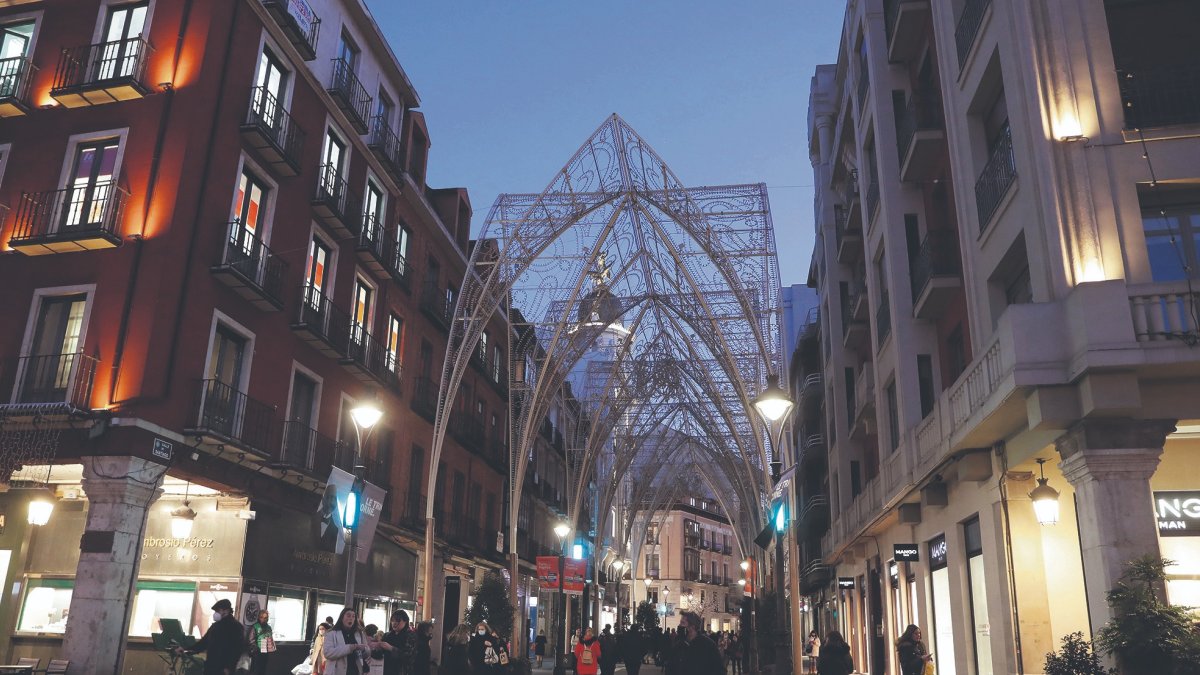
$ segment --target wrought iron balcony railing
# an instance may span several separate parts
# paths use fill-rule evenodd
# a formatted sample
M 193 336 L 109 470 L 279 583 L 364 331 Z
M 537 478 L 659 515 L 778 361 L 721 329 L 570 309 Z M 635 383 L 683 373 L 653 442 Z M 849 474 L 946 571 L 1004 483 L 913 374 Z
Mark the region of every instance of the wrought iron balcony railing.
M 300 53 L 303 59 L 307 61 L 314 59 L 321 21 L 305 0 L 263 0 L 263 5 L 275 19 L 293 45 Z
M 341 58 L 333 59 L 332 73 L 330 86 L 327 91 L 334 97 L 336 103 L 346 114 L 350 122 L 360 134 L 365 134 L 368 130 L 368 123 L 369 111 L 372 98 L 357 77 L 350 63 Z
M 290 420 L 282 423 L 280 452 L 276 462 L 281 466 L 306 472 L 316 478 L 327 479 L 337 451 L 337 442 L 313 429 L 302 421 Z
M 126 201 L 130 194 L 112 181 L 103 181 L 38 193 L 23 193 L 17 209 L 10 247 L 31 255 L 117 247 L 121 240 L 119 230 Z
M 334 354 L 341 357 L 346 357 L 349 349 L 351 323 L 349 315 L 334 305 L 331 299 L 315 286 L 307 284 L 300 287 L 300 301 L 298 310 L 297 321 L 293 328 L 305 331 L 320 341 Z
M 390 126 L 388 121 L 385 117 L 378 115 L 370 119 L 370 131 L 368 146 L 376 155 L 394 177 L 399 177 L 403 172 L 403 156 L 400 138 Z
M 49 95 L 67 107 L 77 107 L 140 98 L 151 90 L 144 82 L 151 47 L 147 41 L 140 37 L 126 39 L 63 49 L 56 69 L 54 82 Z
M 962 68 L 966 61 L 975 42 L 986 11 L 990 4 L 990 0 L 966 0 L 955 31 L 955 37 L 959 67 Z
M 375 269 L 382 270 L 387 269 L 385 264 L 388 260 L 387 252 L 386 231 L 378 216 L 374 214 L 362 214 L 362 223 L 358 234 L 357 247 L 358 251 L 368 256 Z
M 410 405 L 412 409 L 427 420 L 432 421 L 437 411 L 438 386 L 427 376 L 423 376 L 414 379 L 414 390 Z
M 29 92 L 33 74 L 38 69 L 31 64 L 29 57 L 25 56 L 16 56 L 0 59 L 0 118 L 28 113 L 30 107 Z
M 411 271 L 408 259 L 396 241 L 389 242 L 387 254 L 387 269 L 392 278 L 397 282 L 406 286 L 409 284 Z
M 1006 124 L 990 152 L 990 156 L 975 185 L 975 191 L 980 231 L 986 228 L 1011 186 L 1016 180 L 1017 174 L 1010 127 Z
M 251 289 L 278 309 L 283 307 L 283 284 L 288 264 L 280 258 L 251 230 L 241 220 L 234 220 L 228 224 L 228 234 L 221 263 L 217 269 L 231 271 L 250 285 Z
M 445 291 L 432 284 L 427 284 L 422 291 L 420 303 L 420 308 L 436 323 L 444 329 L 450 329 L 453 312 L 453 307 Z
M 911 286 L 913 299 L 921 297 L 922 291 L 932 278 L 940 276 L 958 276 L 960 269 L 958 243 L 953 230 L 931 230 L 926 235 L 918 251 L 910 262 Z
M 269 454 L 271 435 L 275 419 L 275 407 L 252 398 L 228 384 L 216 379 L 205 379 L 200 381 L 199 402 L 194 430 L 215 435 L 223 439 L 241 444 L 248 449 L 263 455 Z
M 339 230 L 341 234 L 357 235 L 361 228 L 362 222 L 359 216 L 359 200 L 354 197 L 345 178 L 340 174 L 340 168 L 332 163 L 320 166 L 317 185 L 312 203 L 314 208 L 323 221 Z
M 347 343 L 345 361 L 359 369 L 363 373 L 385 385 L 397 386 L 391 381 L 398 376 L 399 370 L 393 371 L 388 368 L 388 353 L 383 342 L 374 337 L 362 326 L 352 322 L 349 328 L 349 339 Z
M 260 86 L 252 88 L 250 102 L 245 122 L 242 127 L 244 133 L 251 138 L 254 145 L 269 163 L 277 166 L 286 163 L 285 175 L 291 176 L 299 174 L 301 157 L 305 138 L 305 134 L 274 94 L 265 87 Z
M 902 165 L 914 138 L 918 131 L 927 130 L 939 130 L 943 128 L 942 110 L 939 105 L 933 105 L 927 98 L 914 95 L 910 97 L 906 106 L 903 110 L 896 110 L 896 122 L 897 144 L 899 159 Z
M 81 352 L 58 354 L 37 354 L 19 358 L 17 364 L 17 385 L 15 403 L 24 404 L 64 403 L 78 410 L 90 410 L 93 381 L 98 360 Z
M 1200 124 L 1200 67 L 1189 65 L 1185 66 L 1167 66 L 1138 70 L 1118 70 L 1120 87 L 1125 108 L 1125 128 L 1130 129 L 1141 129 L 1182 125 Z

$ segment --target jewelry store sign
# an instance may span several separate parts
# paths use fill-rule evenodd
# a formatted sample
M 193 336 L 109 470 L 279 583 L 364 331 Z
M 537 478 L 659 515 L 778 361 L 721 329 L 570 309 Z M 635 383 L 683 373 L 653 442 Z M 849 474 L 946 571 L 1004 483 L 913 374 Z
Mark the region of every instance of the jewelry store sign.
M 1153 493 L 1156 517 L 1160 536 L 1200 536 L 1200 491 L 1158 491 Z

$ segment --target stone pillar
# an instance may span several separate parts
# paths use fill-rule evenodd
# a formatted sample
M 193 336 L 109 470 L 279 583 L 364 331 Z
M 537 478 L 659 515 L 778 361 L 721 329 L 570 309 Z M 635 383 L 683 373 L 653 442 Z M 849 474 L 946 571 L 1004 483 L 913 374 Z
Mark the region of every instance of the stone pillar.
M 1121 575 L 1127 561 L 1143 555 L 1159 555 L 1156 520 L 1149 480 L 1157 468 L 1167 434 L 1175 430 L 1175 420 L 1146 420 L 1097 418 L 1080 420 L 1055 442 L 1062 459 L 1060 468 L 1075 490 L 1079 535 L 1090 621 L 1093 635 L 1112 617 L 1106 599 L 1106 593 Z
M 82 487 L 88 498 L 88 511 L 63 645 L 63 657 L 75 663 L 86 664 L 91 672 L 118 673 L 122 670 L 135 579 L 137 574 L 149 506 L 158 498 L 165 467 L 134 457 L 84 457 Z

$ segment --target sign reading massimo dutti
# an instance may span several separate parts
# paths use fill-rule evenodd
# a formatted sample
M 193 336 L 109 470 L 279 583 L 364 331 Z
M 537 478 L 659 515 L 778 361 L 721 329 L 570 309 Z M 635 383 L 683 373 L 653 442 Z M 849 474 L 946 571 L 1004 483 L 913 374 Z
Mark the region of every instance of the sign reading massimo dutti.
M 1160 536 L 1200 536 L 1200 491 L 1158 491 L 1153 493 L 1154 503 L 1159 532 Z

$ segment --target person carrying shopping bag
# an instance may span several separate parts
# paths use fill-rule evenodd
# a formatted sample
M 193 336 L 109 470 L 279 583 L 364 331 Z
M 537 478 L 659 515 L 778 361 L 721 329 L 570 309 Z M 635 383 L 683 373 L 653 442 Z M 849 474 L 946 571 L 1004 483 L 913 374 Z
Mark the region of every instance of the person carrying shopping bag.
M 326 633 L 323 644 L 322 652 L 327 662 L 325 671 L 325 675 L 367 675 L 371 665 L 370 648 L 366 635 L 358 624 L 356 612 L 353 608 L 344 608 L 340 614 L 333 628 Z

